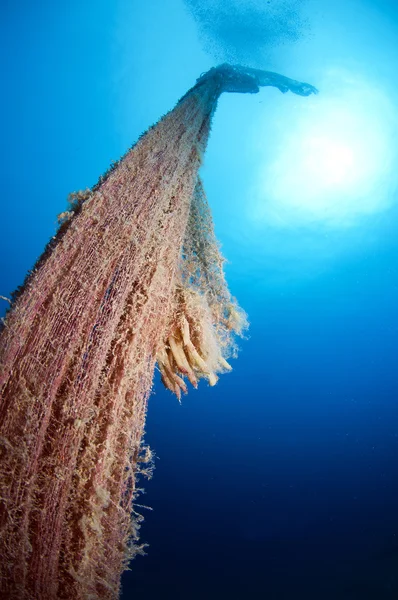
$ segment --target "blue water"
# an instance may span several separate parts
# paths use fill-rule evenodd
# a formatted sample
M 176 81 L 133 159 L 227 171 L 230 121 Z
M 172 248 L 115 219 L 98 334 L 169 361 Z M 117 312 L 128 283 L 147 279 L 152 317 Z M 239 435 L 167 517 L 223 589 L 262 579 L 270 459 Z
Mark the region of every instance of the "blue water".
M 149 543 L 146 558 L 138 557 L 123 579 L 123 598 L 178 600 L 253 599 L 282 600 L 395 600 L 398 596 L 398 372 L 398 205 L 396 160 L 398 156 L 398 7 L 395 2 L 366 0 L 282 2 L 194 0 L 110 1 L 55 3 L 43 0 L 39 4 L 2 2 L 3 87 L 2 102 L 2 211 L 0 245 L 0 294 L 7 296 L 19 285 L 55 230 L 56 215 L 64 210 L 68 192 L 94 185 L 99 175 L 151 124 L 174 105 L 201 72 L 224 60 L 276 71 L 319 87 L 319 97 L 303 98 L 266 89 L 256 96 L 232 95 L 220 99 L 202 174 L 227 263 L 227 275 L 231 290 L 248 313 L 251 326 L 233 370 L 212 389 L 203 383 L 179 404 L 156 380 L 147 415 L 146 440 L 156 452 L 156 471 L 139 502 L 154 509 L 143 511 L 142 541 Z

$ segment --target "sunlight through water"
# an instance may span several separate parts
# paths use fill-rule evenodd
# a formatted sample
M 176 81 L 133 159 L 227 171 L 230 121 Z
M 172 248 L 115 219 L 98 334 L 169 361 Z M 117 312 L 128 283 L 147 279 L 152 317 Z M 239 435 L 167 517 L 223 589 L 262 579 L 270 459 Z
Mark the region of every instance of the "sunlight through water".
M 343 227 L 355 225 L 361 217 L 385 210 L 393 203 L 397 184 L 397 118 L 393 109 L 393 105 L 386 92 L 363 79 L 336 72 L 330 75 L 319 85 L 321 93 L 306 104 L 294 103 L 294 111 L 290 105 L 279 109 L 272 134 L 278 142 L 263 164 L 255 194 L 254 214 L 256 219 L 260 218 L 276 226 L 292 226 L 298 223 L 323 223 L 333 227 Z

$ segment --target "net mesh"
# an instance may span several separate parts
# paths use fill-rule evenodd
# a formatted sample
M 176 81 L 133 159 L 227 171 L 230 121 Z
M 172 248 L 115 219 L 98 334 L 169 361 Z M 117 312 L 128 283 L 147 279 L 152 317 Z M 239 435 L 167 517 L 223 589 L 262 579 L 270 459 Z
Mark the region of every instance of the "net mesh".
M 181 398 L 181 392 L 188 393 L 184 375 L 195 388 L 199 379 L 204 378 L 213 386 L 218 380 L 217 374 L 232 370 L 226 359 L 237 354 L 236 334 L 241 335 L 247 325 L 246 315 L 231 295 L 226 282 L 223 266 L 224 262 L 215 233 L 210 209 L 204 191 L 202 181 L 198 177 L 191 203 L 174 298 L 174 306 L 171 312 L 163 344 L 157 356 L 162 381 L 167 388 Z
M 0 338 L 0 568 L 2 597 L 12 600 L 113 600 L 119 596 L 121 574 L 135 554 L 142 550 L 137 541 L 140 518 L 134 510 L 139 471 L 150 472 L 150 451 L 141 445 L 146 413 L 156 359 L 166 386 L 178 395 L 185 388 L 185 375 L 194 383 L 202 376 L 214 384 L 216 373 L 230 368 L 226 360 L 233 351 L 232 331 L 242 328 L 242 315 L 228 292 L 222 269 L 223 262 L 214 235 L 210 213 L 197 174 L 208 137 L 211 119 L 222 87 L 217 79 L 208 78 L 189 92 L 176 107 L 147 132 L 129 152 L 104 175 L 93 189 L 73 196 L 70 208 L 60 216 L 60 228 L 22 287 L 16 293 Z

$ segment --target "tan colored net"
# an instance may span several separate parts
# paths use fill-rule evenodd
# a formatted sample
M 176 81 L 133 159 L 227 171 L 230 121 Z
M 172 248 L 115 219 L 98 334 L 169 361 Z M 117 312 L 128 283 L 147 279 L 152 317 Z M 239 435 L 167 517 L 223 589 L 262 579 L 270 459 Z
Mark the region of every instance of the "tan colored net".
M 195 385 L 200 376 L 215 384 L 217 373 L 230 368 L 226 360 L 234 350 L 232 331 L 240 332 L 244 319 L 225 284 L 220 256 L 198 172 L 219 94 L 223 91 L 257 92 L 257 80 L 236 68 L 225 66 L 206 73 L 178 104 L 88 191 L 71 196 L 71 208 L 60 216 L 60 229 L 15 297 L 0 338 L 0 553 L 1 597 L 10 600 L 115 600 L 119 594 L 121 574 L 140 547 L 136 543 L 140 517 L 133 511 L 139 471 L 150 472 L 151 452 L 141 444 L 156 357 L 166 386 L 178 395 L 185 389 L 184 375 Z
M 187 394 L 187 386 L 181 376 L 185 376 L 196 388 L 198 379 L 206 378 L 211 386 L 216 384 L 218 378 L 217 373 L 232 370 L 226 359 L 236 354 L 234 334 L 241 334 L 247 324 L 246 316 L 231 296 L 226 283 L 223 268 L 224 259 L 221 255 L 214 231 L 211 214 L 200 178 L 198 178 L 191 203 L 185 238 L 183 245 L 179 273 L 175 290 L 174 305 L 169 318 L 163 343 L 157 354 L 158 363 L 164 385 L 180 399 L 182 391 Z

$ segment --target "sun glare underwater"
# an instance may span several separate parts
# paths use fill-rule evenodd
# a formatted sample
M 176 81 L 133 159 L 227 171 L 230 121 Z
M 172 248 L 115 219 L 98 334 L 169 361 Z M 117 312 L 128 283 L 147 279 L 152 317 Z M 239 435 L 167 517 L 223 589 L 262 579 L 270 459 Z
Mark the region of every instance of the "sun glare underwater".
M 321 93 L 298 106 L 294 112 L 288 112 L 281 104 L 274 123 L 274 134 L 279 143 L 273 147 L 273 156 L 265 158 L 254 195 L 256 204 L 252 206 L 254 220 L 263 220 L 277 227 L 297 226 L 301 224 L 334 228 L 342 228 L 358 225 L 363 217 L 379 213 L 389 208 L 395 200 L 394 195 L 398 182 L 398 175 L 394 166 L 398 161 L 396 140 L 398 128 L 398 120 L 392 103 L 386 92 L 368 83 L 366 79 L 340 70 L 330 70 L 319 83 Z

